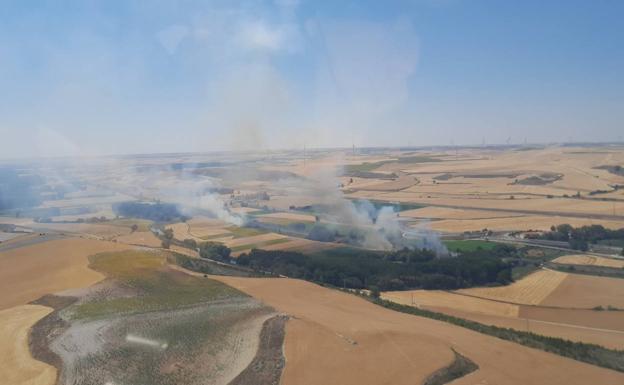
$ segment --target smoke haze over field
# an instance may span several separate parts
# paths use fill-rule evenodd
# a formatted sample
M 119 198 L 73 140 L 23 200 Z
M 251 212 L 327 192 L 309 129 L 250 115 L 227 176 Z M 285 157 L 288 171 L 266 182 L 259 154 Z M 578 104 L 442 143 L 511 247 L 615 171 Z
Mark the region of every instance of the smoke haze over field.
M 421 1 L 358 2 L 292 1 L 217 1 L 188 1 L 182 6 L 176 2 L 72 2 L 62 5 L 40 2 L 6 4 L 0 19 L 0 135 L 3 139 L 0 158 L 230 150 L 327 147 L 423 145 L 521 142 L 621 140 L 624 53 L 619 49 L 624 35 L 619 17 L 624 9 L 622 2 L 602 2 L 589 7 L 582 1 L 551 2 Z

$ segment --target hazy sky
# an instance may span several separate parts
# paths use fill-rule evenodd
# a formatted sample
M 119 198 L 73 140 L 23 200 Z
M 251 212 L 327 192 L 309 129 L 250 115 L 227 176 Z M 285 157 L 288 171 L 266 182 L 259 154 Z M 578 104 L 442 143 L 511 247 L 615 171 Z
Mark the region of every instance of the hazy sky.
M 624 1 L 552 1 L 448 0 L 352 1 L 277 0 L 269 1 L 3 1 L 0 10 L 0 158 L 35 156 L 262 149 L 293 147 L 348 146 L 459 144 L 489 143 L 520 142 L 622 140 L 624 126 Z

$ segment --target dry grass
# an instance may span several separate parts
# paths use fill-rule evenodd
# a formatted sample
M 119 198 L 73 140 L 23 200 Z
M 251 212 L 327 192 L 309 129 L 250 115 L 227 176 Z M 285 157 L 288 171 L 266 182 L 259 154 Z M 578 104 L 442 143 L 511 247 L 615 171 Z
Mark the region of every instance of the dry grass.
M 568 276 L 568 274 L 551 270 L 541 269 L 507 286 L 463 289 L 456 291 L 459 293 L 489 299 L 520 304 L 525 304 L 536 305 L 542 303 Z
M 285 343 L 286 365 L 282 380 L 283 385 L 331 384 L 358 385 L 389 383 L 400 385 L 419 383 L 436 370 L 448 365 L 453 359 L 452 347 L 479 365 L 479 370 L 466 377 L 456 380 L 453 384 L 517 384 L 544 383 L 566 385 L 594 382 L 605 384 L 621 384 L 624 380 L 623 374 L 582 363 L 484 335 L 445 323 L 396 312 L 374 305 L 360 298 L 299 280 L 285 279 L 257 279 L 226 277 L 213 277 L 252 295 L 278 310 L 296 317 L 288 322 Z
M 38 305 L 22 305 L 0 311 L 0 383 L 8 385 L 50 385 L 56 382 L 56 368 L 32 358 L 29 351 L 28 338 L 29 329 L 40 319 L 50 313 L 53 309 Z

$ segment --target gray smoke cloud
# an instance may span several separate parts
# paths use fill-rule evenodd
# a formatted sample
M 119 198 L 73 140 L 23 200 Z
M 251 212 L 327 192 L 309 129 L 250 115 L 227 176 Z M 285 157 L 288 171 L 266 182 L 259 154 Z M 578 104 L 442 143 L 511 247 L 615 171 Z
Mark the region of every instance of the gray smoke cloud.
M 371 249 L 386 250 L 396 249 L 405 247 L 427 249 L 435 251 L 438 256 L 448 255 L 448 251 L 440 239 L 438 234 L 430 229 L 427 222 L 422 222 L 415 228 L 409 228 L 401 222 L 398 213 L 392 205 L 375 205 L 367 200 L 360 200 L 356 201 L 346 198 L 339 188 L 340 182 L 341 167 L 326 167 L 310 177 L 311 183 L 305 186 L 306 192 L 311 193 L 321 204 L 331 207 L 331 212 L 324 217 L 330 223 L 349 225 L 358 228 L 363 235 L 360 246 Z

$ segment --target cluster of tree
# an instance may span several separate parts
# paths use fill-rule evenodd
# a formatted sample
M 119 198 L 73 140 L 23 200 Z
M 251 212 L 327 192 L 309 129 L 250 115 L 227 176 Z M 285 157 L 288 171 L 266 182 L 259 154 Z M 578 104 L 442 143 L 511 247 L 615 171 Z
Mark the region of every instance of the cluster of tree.
M 113 209 L 116 214 L 120 216 L 146 219 L 158 222 L 171 222 L 186 221 L 188 218 L 179 212 L 177 205 L 165 203 L 151 203 L 129 202 L 121 202 L 113 205 Z
M 624 240 L 624 228 L 616 230 L 607 229 L 601 225 L 594 225 L 584 226 L 576 228 L 568 224 L 559 225 L 551 227 L 551 231 L 535 237 L 538 239 L 551 240 L 555 241 L 568 242 L 571 248 L 578 250 L 585 251 L 589 250 L 589 244 L 594 244 L 604 240 Z
M 224 245 L 220 243 L 216 242 L 204 242 L 199 245 L 199 253 L 201 258 L 205 258 L 225 262 L 230 262 L 230 257 L 231 249 Z
M 171 243 L 175 241 L 174 236 L 173 230 L 169 228 L 162 230 L 162 247 L 166 249 L 170 248 Z
M 464 253 L 457 257 L 437 258 L 434 253 L 428 250 L 410 250 L 406 249 L 385 253 L 347 248 L 327 251 L 319 254 L 305 255 L 298 252 L 255 250 L 238 257 L 237 263 L 255 270 L 315 281 L 336 286 L 357 289 L 398 290 L 422 288 L 427 289 L 454 289 L 479 285 L 508 284 L 511 280 L 511 265 L 502 258 L 506 251 L 496 249 L 488 251 L 482 250 Z

